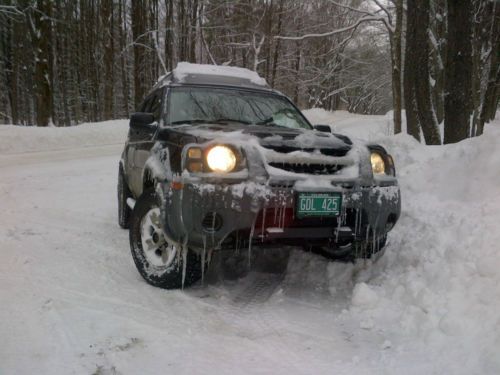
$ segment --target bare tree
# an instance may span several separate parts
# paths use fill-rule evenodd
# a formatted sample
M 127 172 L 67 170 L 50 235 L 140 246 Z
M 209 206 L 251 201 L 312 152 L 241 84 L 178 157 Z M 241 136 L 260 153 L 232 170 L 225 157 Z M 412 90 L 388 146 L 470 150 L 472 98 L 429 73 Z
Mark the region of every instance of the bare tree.
M 445 110 L 444 117 L 444 143 L 454 143 L 464 139 L 470 136 L 470 124 L 472 112 L 472 71 L 473 67 L 472 54 L 472 3 L 458 0 L 448 0 L 448 23 L 447 58 L 445 70 L 446 77 L 445 86 L 446 93 L 444 106 Z
M 414 85 L 415 99 L 417 106 L 417 115 L 427 144 L 434 145 L 441 144 L 441 141 L 438 129 L 437 118 L 435 114 L 431 97 L 429 63 L 429 47 L 428 32 L 430 17 L 430 4 L 429 0 L 408 0 L 408 9 L 415 7 L 414 14 L 418 22 L 418 27 L 415 28 L 415 45 L 416 51 L 415 70 L 416 76 L 413 82 Z
M 33 53 L 33 58 L 35 62 L 35 77 L 34 75 L 36 98 L 36 122 L 38 126 L 48 126 L 51 120 L 52 108 L 52 74 L 50 61 L 51 59 L 50 47 L 52 31 L 51 16 L 51 11 L 52 5 L 50 0 L 38 0 L 36 9 L 32 7 L 27 13 L 27 21 L 34 48 Z

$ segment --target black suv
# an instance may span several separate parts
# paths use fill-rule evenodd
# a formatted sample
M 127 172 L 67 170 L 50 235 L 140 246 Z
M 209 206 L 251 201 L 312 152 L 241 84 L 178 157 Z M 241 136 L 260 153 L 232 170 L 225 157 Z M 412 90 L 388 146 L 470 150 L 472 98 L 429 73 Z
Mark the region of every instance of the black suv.
M 130 229 L 131 252 L 138 270 L 148 283 L 163 288 L 176 288 L 189 285 L 199 279 L 209 263 L 213 250 L 244 248 L 250 252 L 253 246 L 261 244 L 292 244 L 314 249 L 334 259 L 368 258 L 381 255 L 388 233 L 400 216 L 400 193 L 391 156 L 379 145 L 352 142 L 348 137 L 332 133 L 326 125 L 312 126 L 288 98 L 267 86 L 256 73 L 240 68 L 207 66 L 183 63 L 159 81 L 130 120 L 130 130 L 119 166 L 118 185 L 119 225 Z

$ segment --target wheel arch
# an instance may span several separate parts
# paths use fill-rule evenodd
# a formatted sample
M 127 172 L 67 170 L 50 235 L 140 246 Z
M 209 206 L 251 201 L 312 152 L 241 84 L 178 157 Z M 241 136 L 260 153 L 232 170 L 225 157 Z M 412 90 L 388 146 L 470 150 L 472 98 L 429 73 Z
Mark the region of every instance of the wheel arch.
M 160 182 L 166 182 L 171 181 L 173 175 L 171 169 L 170 161 L 169 152 L 167 148 L 163 148 L 159 149 L 155 147 L 152 150 L 150 157 L 146 161 L 142 174 L 142 191 L 141 193 L 150 188 L 155 188 L 156 184 Z

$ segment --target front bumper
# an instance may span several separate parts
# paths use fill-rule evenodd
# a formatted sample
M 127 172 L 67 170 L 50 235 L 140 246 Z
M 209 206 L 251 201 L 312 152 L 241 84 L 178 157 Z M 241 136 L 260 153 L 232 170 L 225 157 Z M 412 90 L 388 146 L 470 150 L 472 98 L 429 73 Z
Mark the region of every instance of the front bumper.
M 301 188 L 295 185 L 281 186 L 277 185 L 271 186 L 254 182 L 231 184 L 187 183 L 175 189 L 168 183 L 159 186 L 163 200 L 162 211 L 165 233 L 174 241 L 186 244 L 192 249 L 217 248 L 238 244 L 241 239 L 252 242 L 266 243 L 271 242 L 302 244 L 332 244 L 350 241 L 361 241 L 385 236 L 399 218 L 401 209 L 400 191 L 398 185 L 380 186 L 369 186 L 351 185 Z M 295 217 L 295 208 L 296 194 L 303 191 L 328 192 L 337 192 L 342 194 L 342 209 L 339 217 L 299 219 Z

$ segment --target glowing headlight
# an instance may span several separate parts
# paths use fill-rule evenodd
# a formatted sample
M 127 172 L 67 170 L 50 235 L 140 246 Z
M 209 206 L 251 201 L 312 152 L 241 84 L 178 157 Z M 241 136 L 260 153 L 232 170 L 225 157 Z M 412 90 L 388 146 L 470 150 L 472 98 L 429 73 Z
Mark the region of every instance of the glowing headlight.
M 222 172 L 226 173 L 231 171 L 235 168 L 236 164 L 236 156 L 232 149 L 226 146 L 216 146 L 211 148 L 207 154 L 206 157 L 207 164 L 210 169 L 215 172 Z
M 384 160 L 380 154 L 376 152 L 372 152 L 371 155 L 371 160 L 372 170 L 374 174 L 384 174 L 386 170 L 386 168 Z

